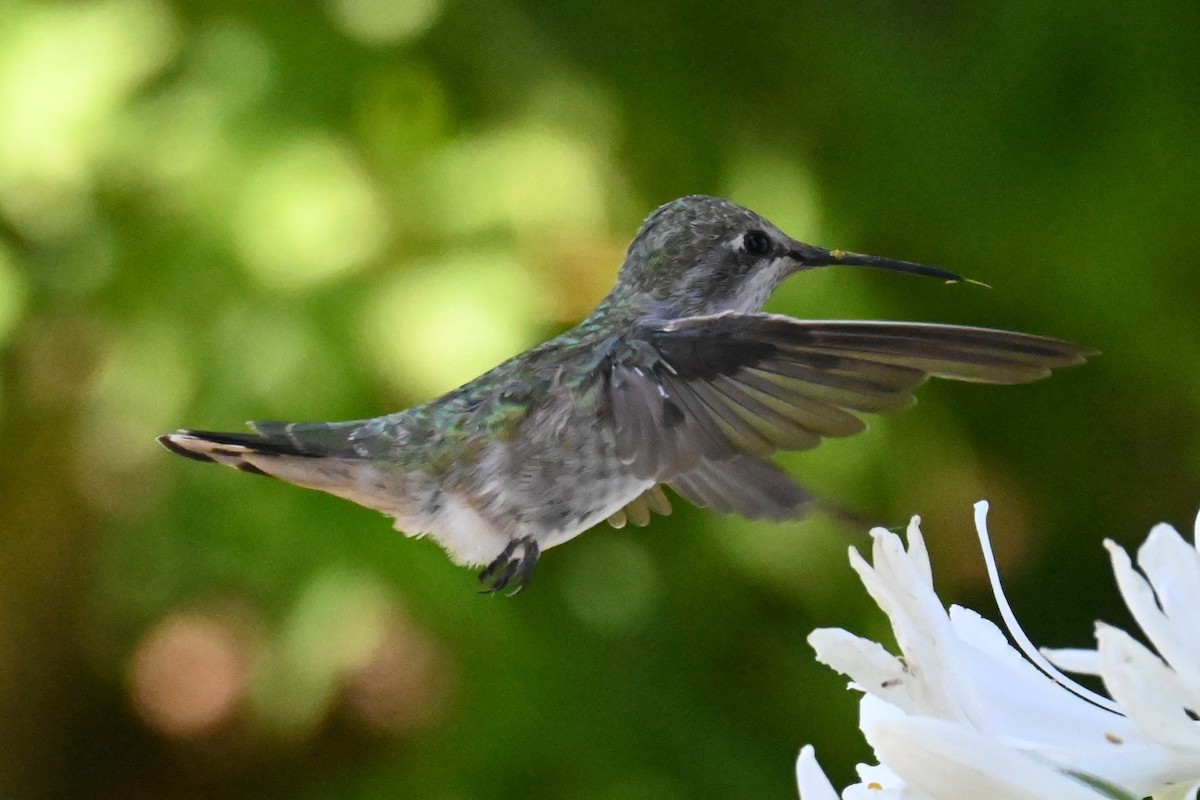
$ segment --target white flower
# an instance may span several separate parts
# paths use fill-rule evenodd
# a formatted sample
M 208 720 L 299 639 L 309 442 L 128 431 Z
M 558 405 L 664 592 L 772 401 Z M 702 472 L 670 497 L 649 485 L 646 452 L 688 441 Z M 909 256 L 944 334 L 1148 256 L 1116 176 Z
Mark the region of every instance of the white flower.
M 860 781 L 843 791 L 842 800 L 938 800 L 958 797 L 1103 799 L 1145 797 L 1196 800 L 1200 784 L 1200 582 L 1200 554 L 1167 525 L 1157 525 L 1138 552 L 1139 575 L 1122 549 L 1107 541 L 1121 594 L 1158 655 L 1119 629 L 1097 624 L 1097 650 L 1049 651 L 1050 660 L 1067 670 L 1100 675 L 1112 699 L 1098 696 L 1070 681 L 1031 646 L 1015 621 L 1000 588 L 987 539 L 985 503 L 976 504 L 976 522 L 1002 615 L 1024 653 L 1013 648 L 998 627 L 969 609 L 953 606 L 947 611 L 934 593 L 929 559 L 916 517 L 909 526 L 907 551 L 898 536 L 881 528 L 873 530 L 873 566 L 851 548 L 850 559 L 868 592 L 890 619 L 902 657 L 890 654 L 882 646 L 839 629 L 818 629 L 809 638 L 820 661 L 849 676 L 861 692 L 860 725 L 880 764 L 859 766 Z M 812 747 L 805 747 L 796 765 L 802 800 L 832 800 L 839 797 L 818 765 Z

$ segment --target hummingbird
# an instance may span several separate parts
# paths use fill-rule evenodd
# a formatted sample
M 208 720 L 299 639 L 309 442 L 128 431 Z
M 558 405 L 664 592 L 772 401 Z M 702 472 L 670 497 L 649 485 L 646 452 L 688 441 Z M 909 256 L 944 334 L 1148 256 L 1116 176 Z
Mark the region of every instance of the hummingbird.
M 648 216 L 629 247 L 614 288 L 580 324 L 434 400 L 386 416 L 343 422 L 250 421 L 251 434 L 182 429 L 157 440 L 175 454 L 331 493 L 388 515 L 407 536 L 430 536 L 458 565 L 477 567 L 485 594 L 524 587 L 542 553 L 606 520 L 615 527 L 649 524 L 652 514 L 672 511 L 663 486 L 697 506 L 754 519 L 783 520 L 802 517 L 816 508 L 817 500 L 770 459 L 773 452 L 811 449 L 827 437 L 846 437 L 865 429 L 860 414 L 898 411 L 914 404 L 913 390 L 930 377 L 991 384 L 1019 384 L 1046 377 L 1052 369 L 1081 363 L 1098 352 L 1066 341 L 1002 330 L 931 323 L 803 320 L 761 311 L 770 294 L 789 276 L 816 268 L 839 265 L 875 268 L 960 282 L 964 277 L 939 267 L 813 246 L 793 239 L 763 217 L 724 198 L 694 195 L 663 204 Z

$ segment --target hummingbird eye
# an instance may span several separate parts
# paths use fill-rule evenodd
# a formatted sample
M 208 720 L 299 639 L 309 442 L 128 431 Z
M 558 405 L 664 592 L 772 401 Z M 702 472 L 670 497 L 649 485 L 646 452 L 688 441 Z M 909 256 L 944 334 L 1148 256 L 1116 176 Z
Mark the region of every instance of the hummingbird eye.
M 758 230 L 752 230 L 745 233 L 742 240 L 742 246 L 745 252 L 750 255 L 756 257 L 766 256 L 772 250 L 772 244 L 770 239 L 765 232 Z

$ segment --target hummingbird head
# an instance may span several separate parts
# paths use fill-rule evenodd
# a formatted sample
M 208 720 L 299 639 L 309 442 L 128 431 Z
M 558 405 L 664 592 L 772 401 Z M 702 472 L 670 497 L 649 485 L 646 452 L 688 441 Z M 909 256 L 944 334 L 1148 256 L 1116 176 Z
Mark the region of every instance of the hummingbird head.
M 822 248 L 799 242 L 756 213 L 722 198 L 696 195 L 681 198 L 661 206 L 650 215 L 631 244 L 618 278 L 618 290 L 649 316 L 675 318 L 731 311 L 750 313 L 759 311 L 771 293 L 789 276 L 800 271 L 828 265 L 864 266 L 942 278 L 950 283 L 965 280 L 955 273 L 932 266 Z

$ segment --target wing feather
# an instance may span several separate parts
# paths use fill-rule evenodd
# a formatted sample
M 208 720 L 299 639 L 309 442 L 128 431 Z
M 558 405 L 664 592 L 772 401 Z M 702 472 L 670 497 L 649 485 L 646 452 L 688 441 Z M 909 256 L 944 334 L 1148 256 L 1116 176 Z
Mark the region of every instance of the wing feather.
M 693 504 L 722 513 L 736 513 L 751 519 L 790 519 L 802 516 L 814 505 L 813 497 L 795 482 L 780 468 L 768 460 L 750 456 L 740 456 L 721 462 L 707 462 L 669 482 L 672 489 Z
M 719 482 L 718 472 L 745 456 L 766 456 L 781 449 L 800 450 L 816 446 L 822 438 L 854 435 L 866 426 L 859 414 L 898 411 L 914 403 L 913 390 L 930 377 L 999 384 L 1030 382 L 1045 376 L 1053 369 L 1080 363 L 1096 352 L 1061 340 L 999 330 L 919 323 L 798 320 L 779 315 L 726 313 L 639 325 L 614 341 L 602 367 L 616 423 L 617 454 L 635 476 L 668 483 L 679 477 L 678 488 L 686 496 L 705 497 L 724 508 L 735 508 L 751 489 L 746 483 Z M 758 466 L 741 468 L 744 474 L 766 478 Z

